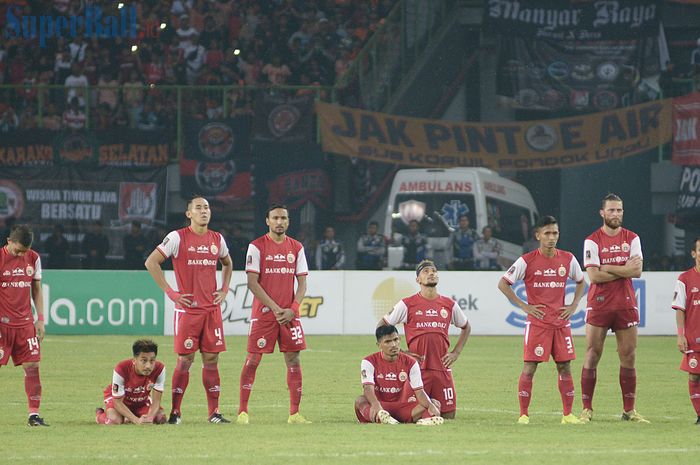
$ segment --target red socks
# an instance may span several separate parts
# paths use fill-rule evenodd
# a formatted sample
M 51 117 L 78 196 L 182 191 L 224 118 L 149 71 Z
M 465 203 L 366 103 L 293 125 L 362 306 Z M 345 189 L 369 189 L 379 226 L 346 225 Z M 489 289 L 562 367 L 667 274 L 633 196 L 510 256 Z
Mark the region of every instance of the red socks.
M 689 388 L 690 399 L 694 409 L 698 417 L 700 417 L 700 380 L 694 381 L 689 380 L 688 384 Z
M 592 410 L 592 401 L 594 393 L 596 382 L 596 378 L 597 374 L 596 369 L 592 369 L 582 368 L 581 383 L 582 396 L 583 408 L 586 409 Z
M 357 414 L 364 419 L 366 423 L 373 423 L 377 420 L 370 418 L 370 413 L 371 407 L 369 403 L 367 401 L 361 409 L 356 409 Z
M 107 413 L 105 411 L 101 411 L 96 414 L 96 422 L 99 424 L 104 425 L 111 424 L 107 417 Z
M 239 408 L 238 413 L 247 412 L 248 410 L 248 403 L 254 382 L 257 368 L 261 359 L 261 354 L 248 354 L 241 373 L 239 395 L 240 395 Z
M 625 412 L 628 412 L 634 410 L 636 393 L 636 370 L 633 368 L 628 368 L 620 367 L 619 379 L 623 400 L 623 408 Z
M 290 416 L 298 412 L 302 394 L 302 374 L 300 365 L 287 366 L 287 383 L 290 395 Z
M 532 387 L 533 383 L 533 376 L 521 373 L 519 380 L 518 387 L 518 393 L 520 408 L 520 415 L 529 415 L 528 410 L 531 398 Z
M 189 381 L 189 370 L 192 362 L 186 359 L 178 358 L 176 366 L 173 372 L 172 385 L 172 405 L 171 412 L 180 415 L 181 411 L 181 405 L 183 397 Z
M 574 386 L 573 379 L 570 373 L 568 374 L 558 376 L 558 386 L 560 393 L 562 401 L 563 409 L 563 415 L 566 416 L 571 414 L 573 404 L 574 394 Z
M 28 409 L 30 414 L 38 413 L 40 405 L 42 389 L 39 373 L 39 366 L 33 367 L 23 367 L 25 372 L 25 391 L 28 402 Z
M 204 364 L 202 370 L 202 379 L 207 399 L 208 407 L 208 415 L 210 416 L 215 413 L 219 412 L 218 408 L 219 404 L 220 386 L 220 378 L 217 364 Z

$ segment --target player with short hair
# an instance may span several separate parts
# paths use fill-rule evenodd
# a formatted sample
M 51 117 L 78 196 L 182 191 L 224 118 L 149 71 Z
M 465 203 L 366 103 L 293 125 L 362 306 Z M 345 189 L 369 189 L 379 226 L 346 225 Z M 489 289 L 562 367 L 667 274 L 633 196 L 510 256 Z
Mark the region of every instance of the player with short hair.
M 551 216 L 542 216 L 537 223 L 535 235 L 540 244 L 539 248 L 518 258 L 499 281 L 498 288 L 512 303 L 520 308 L 528 315 L 525 332 L 523 357 L 524 363 L 518 385 L 518 395 L 520 407 L 519 424 L 529 424 L 529 405 L 531 400 L 533 379 L 539 363 L 549 361 L 551 355 L 555 362 L 558 373 L 558 384 L 563 406 L 562 424 L 577 424 L 582 423 L 571 411 L 573 406 L 574 386 L 570 368 L 570 361 L 575 359 L 570 320 L 583 296 L 585 288 L 584 276 L 580 266 L 573 254 L 556 248 L 559 236 L 559 227 L 556 219 Z M 524 280 L 527 297 L 527 303 L 517 296 L 511 286 L 519 280 Z M 565 302 L 567 279 L 575 280 L 576 286 L 572 302 L 568 306 Z
M 700 236 L 693 241 L 691 254 L 696 263 L 693 267 L 680 274 L 676 282 L 673 298 L 672 307 L 676 311 L 677 335 L 677 346 L 683 355 L 680 367 L 682 371 L 688 372 L 688 384 L 690 399 L 697 416 L 696 425 L 700 425 Z
M 168 423 L 181 424 L 181 403 L 189 381 L 189 371 L 197 350 L 201 352 L 203 365 L 202 378 L 208 405 L 208 422 L 213 423 L 230 423 L 219 411 L 220 378 L 218 368 L 219 353 L 226 351 L 221 309 L 220 305 L 227 295 L 232 274 L 232 263 L 226 243 L 221 234 L 207 228 L 212 216 L 208 201 L 201 196 L 195 196 L 188 201 L 185 214 L 191 226 L 170 232 L 149 256 L 144 264 L 157 284 L 175 304 L 174 321 L 175 334 L 174 349 L 178 357 L 172 380 L 172 405 Z M 171 289 L 166 280 L 160 265 L 168 258 L 172 258 L 178 290 Z M 220 261 L 222 265 L 222 285 L 217 288 L 217 265 Z
M 639 311 L 632 280 L 641 276 L 643 264 L 641 241 L 635 233 L 622 227 L 624 209 L 622 200 L 618 195 L 610 193 L 604 198 L 599 213 L 603 221 L 603 226 L 588 236 L 584 243 L 584 263 L 591 285 L 588 291 L 586 322 L 586 335 L 587 349 L 582 371 L 581 381 L 583 408 L 580 419 L 591 422 L 593 410 L 592 403 L 597 374 L 596 369 L 603 352 L 607 331 L 611 330 L 615 333 L 620 364 L 619 377 L 623 403 L 622 420 L 640 423 L 650 423 L 635 411 L 636 381 L 635 359 L 637 342 L 637 327 L 639 323 Z
M 269 232 L 251 242 L 248 248 L 246 266 L 248 288 L 254 296 L 247 346 L 247 356 L 240 376 L 240 399 L 237 424 L 249 424 L 248 404 L 258 366 L 264 354 L 272 353 L 277 342 L 284 357 L 287 368 L 287 383 L 290 395 L 289 424 L 311 423 L 299 413 L 302 391 L 302 373 L 300 363 L 300 351 L 306 348 L 304 333 L 299 317 L 299 308 L 305 294 L 308 266 L 303 245 L 286 234 L 289 224 L 289 212 L 285 205 L 273 205 L 266 211 L 266 222 Z M 295 293 L 295 278 L 297 283 L 297 288 Z
M 438 400 L 441 406 L 441 416 L 447 419 L 454 419 L 457 406 L 457 397 L 451 368 L 459 356 L 468 339 L 471 328 L 464 313 L 454 300 L 436 293 L 439 280 L 437 266 L 430 260 L 422 260 L 416 268 L 416 281 L 420 287 L 419 292 L 398 302 L 391 311 L 379 321 L 378 326 L 403 324 L 409 351 L 420 359 L 420 365 L 425 391 L 430 398 Z M 462 330 L 453 350 L 449 351 L 450 344 L 448 331 L 451 324 Z
M 381 423 L 385 424 L 414 423 L 421 425 L 430 426 L 442 424 L 444 421 L 440 414 L 439 402 L 430 400 L 423 388 L 420 367 L 414 358 L 400 351 L 400 338 L 394 325 L 383 325 L 376 328 L 375 335 L 380 351 L 366 357 L 361 361 L 361 380 L 364 393 L 355 400 L 355 413 L 360 423 Z
M 29 413 L 27 426 L 49 426 L 39 415 L 42 387 L 39 372 L 39 365 L 41 357 L 41 344 L 45 335 L 44 318 L 44 304 L 41 285 L 42 266 L 39 254 L 31 249 L 34 236 L 32 231 L 27 225 L 14 225 L 6 239 L 7 243 L 0 251 L 0 367 L 6 365 L 11 357 L 15 366 L 22 365 L 25 373 L 24 381 Z M 34 323 L 31 305 L 33 300 L 37 319 Z
M 104 400 L 105 408 L 96 408 L 96 423 L 106 425 L 117 425 L 126 423 L 141 424 L 164 424 L 166 420 L 161 403 L 162 395 L 164 388 L 166 375 L 163 363 L 156 360 L 158 345 L 150 339 L 139 339 L 133 343 L 132 348 L 133 358 L 124 360 L 118 363 L 114 369 L 111 384 L 104 389 Z

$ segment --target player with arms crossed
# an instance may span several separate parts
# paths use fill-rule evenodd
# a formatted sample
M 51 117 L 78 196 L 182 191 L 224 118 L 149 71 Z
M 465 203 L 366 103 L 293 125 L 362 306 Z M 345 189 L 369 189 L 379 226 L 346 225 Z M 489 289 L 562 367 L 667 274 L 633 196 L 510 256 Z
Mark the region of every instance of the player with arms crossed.
M 549 216 L 542 216 L 536 226 L 536 237 L 540 244 L 539 248 L 518 258 L 499 281 L 498 288 L 512 303 L 522 309 L 527 315 L 524 343 L 524 365 L 518 382 L 518 395 L 520 407 L 519 424 L 529 424 L 529 414 L 528 410 L 531 398 L 533 379 L 539 363 L 548 361 L 551 355 L 556 364 L 558 375 L 558 384 L 563 406 L 562 424 L 578 424 L 582 423 L 571 411 L 573 406 L 574 386 L 570 368 L 570 361 L 575 359 L 570 320 L 584 294 L 585 284 L 583 272 L 576 258 L 569 252 L 556 249 L 559 236 L 559 229 L 556 218 Z M 511 286 L 518 280 L 524 280 L 527 297 L 527 303 L 517 297 Z M 573 299 L 569 305 L 565 304 L 567 279 L 577 282 Z
M 226 350 L 220 304 L 226 298 L 232 274 L 232 262 L 224 239 L 221 234 L 208 229 L 211 213 L 207 200 L 200 196 L 195 196 L 188 202 L 185 214 L 191 226 L 170 232 L 145 261 L 146 267 L 157 284 L 175 304 L 174 325 L 175 332 L 174 349 L 178 357 L 172 380 L 172 407 L 168 423 L 178 425 L 181 421 L 181 403 L 189 381 L 189 370 L 198 349 L 201 353 L 203 365 L 202 378 L 208 405 L 208 422 L 213 423 L 231 423 L 219 413 L 220 378 L 218 368 L 219 353 Z M 166 259 L 172 257 L 178 291 L 171 288 L 166 281 L 161 266 Z M 217 288 L 217 265 L 220 260 L 222 267 L 222 286 Z
M 695 261 L 695 266 L 680 275 L 675 285 L 672 307 L 676 312 L 676 320 L 678 333 L 677 346 L 683 354 L 680 369 L 689 373 L 688 383 L 690 399 L 697 416 L 696 424 L 700 426 L 700 236 L 693 243 L 692 256 Z
M 298 412 L 302 394 L 302 375 L 300 363 L 300 351 L 306 348 L 303 330 L 299 317 L 299 306 L 305 294 L 308 265 L 302 244 L 286 235 L 289 224 L 289 216 L 287 207 L 282 205 L 273 205 L 267 210 L 266 223 L 269 228 L 269 232 L 251 242 L 248 248 L 246 266 L 248 288 L 254 296 L 247 346 L 247 356 L 240 376 L 240 400 L 237 420 L 238 424 L 249 424 L 248 404 L 255 378 L 256 371 L 263 354 L 272 353 L 276 344 L 279 343 L 279 350 L 283 353 L 287 369 L 287 383 L 290 395 L 290 405 L 288 423 L 293 424 L 311 423 Z M 295 293 L 295 277 L 297 282 L 297 288 Z
M 134 342 L 132 346 L 133 358 L 124 360 L 118 363 L 114 369 L 111 383 L 104 391 L 104 400 L 105 408 L 96 408 L 96 420 L 97 424 L 116 425 L 127 423 L 140 424 L 163 424 L 166 420 L 161 404 L 162 394 L 164 389 L 166 373 L 163 363 L 156 360 L 158 345 L 149 339 L 141 339 Z
M 596 370 L 603 351 L 608 330 L 615 332 L 620 363 L 619 378 L 623 402 L 622 420 L 640 423 L 650 423 L 635 411 L 636 385 L 635 357 L 637 342 L 637 327 L 640 319 L 632 279 L 641 277 L 643 262 L 641 242 L 637 234 L 622 227 L 624 209 L 622 199 L 615 194 L 608 194 L 603 200 L 599 213 L 603 220 L 603 226 L 591 234 L 584 242 L 584 265 L 591 283 L 588 293 L 586 321 L 586 335 L 587 349 L 581 376 L 583 410 L 581 416 L 582 421 L 591 421 L 593 409 L 592 404 L 597 375 Z
M 42 390 L 39 372 L 40 352 L 40 345 L 45 335 L 43 299 L 41 284 L 42 267 L 40 257 L 31 247 L 33 240 L 33 233 L 27 225 L 17 225 L 12 228 L 6 244 L 0 251 L 0 367 L 7 364 L 11 355 L 15 366 L 22 365 L 25 373 L 24 381 L 29 413 L 28 426 L 50 426 L 39 416 L 39 412 Z M 34 322 L 31 305 L 33 300 L 38 320 Z
M 378 325 L 395 325 L 403 323 L 409 351 L 419 359 L 425 393 L 432 399 L 437 399 L 441 406 L 441 415 L 447 419 L 454 419 L 456 411 L 456 394 L 451 367 L 459 356 L 469 336 L 471 329 L 468 321 L 462 310 L 452 299 L 438 294 L 436 289 L 439 279 L 436 265 L 431 260 L 422 260 L 416 268 L 416 281 L 420 287 L 420 292 L 398 302 L 389 314 L 385 315 Z M 453 351 L 449 351 L 450 342 L 448 332 L 450 323 L 462 330 Z
M 439 401 L 431 401 L 424 391 L 420 368 L 416 360 L 400 351 L 400 338 L 394 325 L 381 325 L 374 331 L 380 351 L 366 357 L 361 361 L 361 380 L 364 393 L 355 400 L 355 410 L 358 420 L 362 423 L 381 423 L 385 424 L 414 423 L 419 425 L 430 426 L 442 424 L 444 420 L 440 415 Z M 405 393 L 412 393 L 410 399 Z

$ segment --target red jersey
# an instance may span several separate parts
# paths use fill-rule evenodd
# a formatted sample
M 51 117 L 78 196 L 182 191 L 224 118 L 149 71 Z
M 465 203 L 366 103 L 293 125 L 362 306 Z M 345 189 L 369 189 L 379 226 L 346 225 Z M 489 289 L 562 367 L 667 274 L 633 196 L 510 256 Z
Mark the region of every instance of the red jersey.
M 676 282 L 673 298 L 672 308 L 676 310 L 681 310 L 685 312 L 685 334 L 688 344 L 688 348 L 696 352 L 700 352 L 700 274 L 694 267 L 681 274 Z
M 20 327 L 34 324 L 31 306 L 31 287 L 33 281 L 40 281 L 42 272 L 40 257 L 35 251 L 30 249 L 22 256 L 13 256 L 6 246 L 0 249 L 0 324 L 11 327 Z
M 538 248 L 518 258 L 502 277 L 511 285 L 520 280 L 524 280 L 528 305 L 546 305 L 540 308 L 544 313 L 544 318 L 540 320 L 528 314 L 527 319 L 533 325 L 551 328 L 558 328 L 567 326 L 570 322 L 559 318 L 561 313 L 560 308 L 565 305 L 566 285 L 568 278 L 578 283 L 584 280 L 583 272 L 576 258 L 569 252 L 556 249 L 553 257 L 545 257 Z
M 139 407 L 145 405 L 150 405 L 150 393 L 152 388 L 162 393 L 164 389 L 166 375 L 163 362 L 156 361 L 153 371 L 147 376 L 140 375 L 136 373 L 133 359 L 127 359 L 118 363 L 114 369 L 113 376 L 112 385 L 106 388 L 105 394 L 111 392 L 111 397 L 122 399 L 123 403 L 133 411 L 135 407 Z
M 390 313 L 384 316 L 385 323 L 393 325 L 404 324 L 404 330 L 409 350 L 424 357 L 420 367 L 424 370 L 432 370 L 447 371 L 443 364 L 441 359 L 447 352 L 450 344 L 448 332 L 450 323 L 462 329 L 468 324 L 468 320 L 459 306 L 453 300 L 448 297 L 440 295 L 434 300 L 428 300 L 418 293 L 398 302 Z
M 398 358 L 392 362 L 384 359 L 381 352 L 377 352 L 364 358 L 361 363 L 361 381 L 363 385 L 374 385 L 374 391 L 377 398 L 380 402 L 396 402 L 401 400 L 403 390 L 408 386 L 415 391 L 423 388 L 423 384 L 420 369 L 415 359 L 403 353 L 399 353 Z
M 193 303 L 191 307 L 182 308 L 185 312 L 195 314 L 207 313 L 219 309 L 219 305 L 214 303 L 214 292 L 218 289 L 216 277 L 218 261 L 230 254 L 224 239 L 219 233 L 209 230 L 201 235 L 194 232 L 189 226 L 169 233 L 157 249 L 165 258 L 172 257 L 173 264 L 179 293 L 185 294 L 194 294 Z M 176 308 L 180 309 L 182 307 L 176 304 Z
M 266 234 L 249 243 L 247 254 L 246 271 L 259 274 L 259 283 L 268 295 L 282 308 L 290 308 L 294 299 L 295 289 L 295 276 L 308 275 L 308 267 L 303 245 L 298 241 L 286 235 L 283 242 L 278 244 Z M 255 297 L 253 301 L 252 318 L 264 321 L 276 321 L 274 314 Z
M 593 266 L 598 267 L 602 265 L 625 265 L 630 257 L 635 256 L 642 258 L 642 251 L 640 239 L 636 234 L 624 228 L 620 228 L 620 232 L 614 236 L 608 236 L 601 227 L 589 236 L 584 242 L 584 268 Z M 587 310 L 616 310 L 638 308 L 631 278 L 621 278 L 609 282 L 596 284 L 592 283 L 589 289 L 587 306 Z

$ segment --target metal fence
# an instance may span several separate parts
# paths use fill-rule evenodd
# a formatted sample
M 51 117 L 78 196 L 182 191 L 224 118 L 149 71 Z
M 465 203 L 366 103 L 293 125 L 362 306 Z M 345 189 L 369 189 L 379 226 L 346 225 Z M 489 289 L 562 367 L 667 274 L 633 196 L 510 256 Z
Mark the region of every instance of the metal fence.
M 313 95 L 316 100 L 334 101 L 336 91 L 334 87 L 308 86 L 231 86 L 207 85 L 203 86 L 149 85 L 127 83 L 117 86 L 99 86 L 73 87 L 62 85 L 0 85 L 0 133 L 18 129 L 43 128 L 56 130 L 63 129 L 83 129 L 96 131 L 116 127 L 124 127 L 144 129 L 166 129 L 174 131 L 179 155 L 183 139 L 183 122 L 189 119 L 210 119 L 225 118 L 254 113 L 256 96 L 261 92 L 272 92 L 284 96 Z

